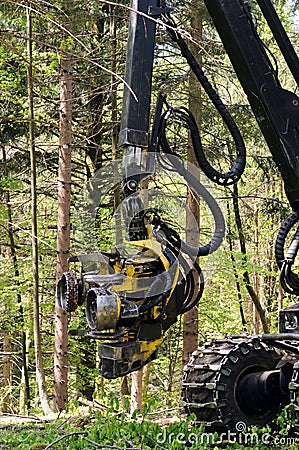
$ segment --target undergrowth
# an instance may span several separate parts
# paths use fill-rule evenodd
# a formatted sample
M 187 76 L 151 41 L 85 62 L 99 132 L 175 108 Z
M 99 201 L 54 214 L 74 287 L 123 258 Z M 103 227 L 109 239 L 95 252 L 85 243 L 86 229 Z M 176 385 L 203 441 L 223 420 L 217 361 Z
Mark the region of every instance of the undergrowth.
M 201 450 L 212 449 L 255 449 L 259 450 L 270 449 L 286 449 L 293 450 L 298 449 L 298 443 L 294 437 L 289 437 L 288 430 L 282 428 L 274 433 L 267 429 L 261 430 L 253 429 L 239 434 L 228 432 L 224 434 L 210 433 L 192 423 L 193 416 L 187 419 L 177 417 L 170 423 L 163 425 L 154 419 L 150 420 L 137 412 L 131 417 L 124 413 L 118 413 L 113 409 L 107 409 L 104 413 L 92 412 L 60 419 L 47 423 L 43 422 L 18 425 L 12 424 L 0 426 L 0 450 L 20 449 L 25 450 L 54 450 L 97 449 L 95 448 L 121 450 L 154 449 L 158 450 L 169 449 L 179 450 L 188 448 Z M 283 418 L 279 420 L 284 423 Z

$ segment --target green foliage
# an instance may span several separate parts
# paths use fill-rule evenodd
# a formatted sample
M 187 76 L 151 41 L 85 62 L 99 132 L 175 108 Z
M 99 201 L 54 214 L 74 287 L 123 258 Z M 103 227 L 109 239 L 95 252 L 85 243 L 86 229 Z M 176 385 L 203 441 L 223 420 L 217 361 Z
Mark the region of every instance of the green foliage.
M 32 450 L 43 449 L 52 443 L 53 448 L 67 448 L 71 450 L 80 449 L 90 449 L 99 446 L 103 448 L 130 449 L 164 449 L 183 450 L 187 447 L 191 449 L 206 450 L 210 448 L 217 450 L 221 448 L 232 449 L 281 450 L 286 448 L 293 450 L 297 448 L 295 438 L 289 436 L 285 429 L 274 432 L 269 429 L 252 429 L 240 434 L 232 433 L 210 433 L 202 427 L 195 426 L 192 421 L 195 418 L 181 419 L 177 418 L 170 422 L 166 420 L 164 425 L 140 415 L 130 417 L 123 413 L 119 415 L 112 410 L 107 410 L 104 414 L 96 413 L 91 416 L 86 413 L 71 417 L 67 420 L 63 419 L 56 420 L 52 423 L 41 423 L 18 426 L 14 425 L 3 427 L 0 439 L 0 444 L 4 450 L 21 448 L 25 450 Z

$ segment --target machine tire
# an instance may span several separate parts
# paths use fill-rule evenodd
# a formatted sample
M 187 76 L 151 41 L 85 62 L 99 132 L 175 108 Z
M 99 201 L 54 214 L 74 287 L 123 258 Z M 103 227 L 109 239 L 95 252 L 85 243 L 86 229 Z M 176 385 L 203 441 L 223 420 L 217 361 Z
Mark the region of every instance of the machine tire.
M 293 429 L 295 432 L 297 436 L 299 432 L 299 361 L 298 361 L 294 364 L 293 369 L 293 373 L 291 382 L 289 385 L 291 401 L 291 408 L 290 412 L 291 418 L 293 421 Z
M 242 392 L 239 388 L 240 382 L 246 374 L 274 370 L 282 359 L 282 355 L 272 347 L 261 342 L 258 338 L 237 337 L 235 338 L 214 340 L 194 352 L 188 364 L 184 369 L 184 376 L 182 386 L 182 395 L 185 408 L 188 415 L 195 414 L 197 424 L 205 423 L 206 429 L 213 431 L 225 431 L 229 429 L 239 433 L 251 426 L 263 427 L 270 424 L 279 414 L 283 406 L 288 403 L 288 399 L 284 402 L 279 399 L 261 403 L 254 409 L 252 399 L 242 398 Z M 249 400 L 250 408 L 246 405 L 248 399 Z

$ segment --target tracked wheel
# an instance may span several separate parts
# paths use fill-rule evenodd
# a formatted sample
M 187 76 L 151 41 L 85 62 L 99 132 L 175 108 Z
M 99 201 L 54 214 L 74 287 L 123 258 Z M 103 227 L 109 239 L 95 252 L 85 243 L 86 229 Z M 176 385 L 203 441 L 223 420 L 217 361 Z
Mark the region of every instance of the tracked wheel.
M 278 351 L 262 342 L 257 338 L 238 338 L 215 340 L 194 352 L 191 359 L 185 368 L 182 389 L 183 400 L 187 414 L 195 414 L 197 424 L 204 423 L 206 427 L 214 431 L 224 431 L 228 429 L 235 431 L 242 431 L 246 428 L 254 425 L 261 427 L 268 425 L 279 415 L 281 408 L 287 404 L 289 400 L 288 396 L 283 397 L 279 396 L 270 398 L 262 393 L 255 384 L 252 389 L 247 380 L 252 380 L 252 376 L 258 376 L 269 371 L 274 371 L 281 360 L 282 356 Z

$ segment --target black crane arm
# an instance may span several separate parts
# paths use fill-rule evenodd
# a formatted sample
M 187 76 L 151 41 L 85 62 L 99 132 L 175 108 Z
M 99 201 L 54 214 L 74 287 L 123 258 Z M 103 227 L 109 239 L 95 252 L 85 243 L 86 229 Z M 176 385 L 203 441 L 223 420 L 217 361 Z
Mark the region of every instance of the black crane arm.
M 242 86 L 247 96 L 258 123 L 273 157 L 284 180 L 286 193 L 294 210 L 299 209 L 299 99 L 297 95 L 281 87 L 277 74 L 269 58 L 266 50 L 256 30 L 249 4 L 241 0 L 206 0 L 205 3 Z M 270 0 L 257 0 L 296 82 L 299 84 L 299 63 L 298 58 Z
M 291 271 L 299 248 L 298 229 L 295 234 L 288 250 L 284 250 L 286 239 L 291 230 L 299 222 L 299 97 L 294 93 L 282 88 L 276 71 L 271 63 L 264 45 L 257 32 L 249 4 L 241 0 L 205 0 L 205 3 L 246 95 L 275 162 L 284 181 L 285 191 L 294 213 L 283 225 L 278 234 L 275 247 L 276 260 L 281 272 L 280 279 L 284 290 L 291 294 L 299 295 L 299 279 L 297 274 Z M 297 85 L 299 84 L 299 62 L 298 57 L 279 19 L 271 0 L 256 0 L 267 22 Z

